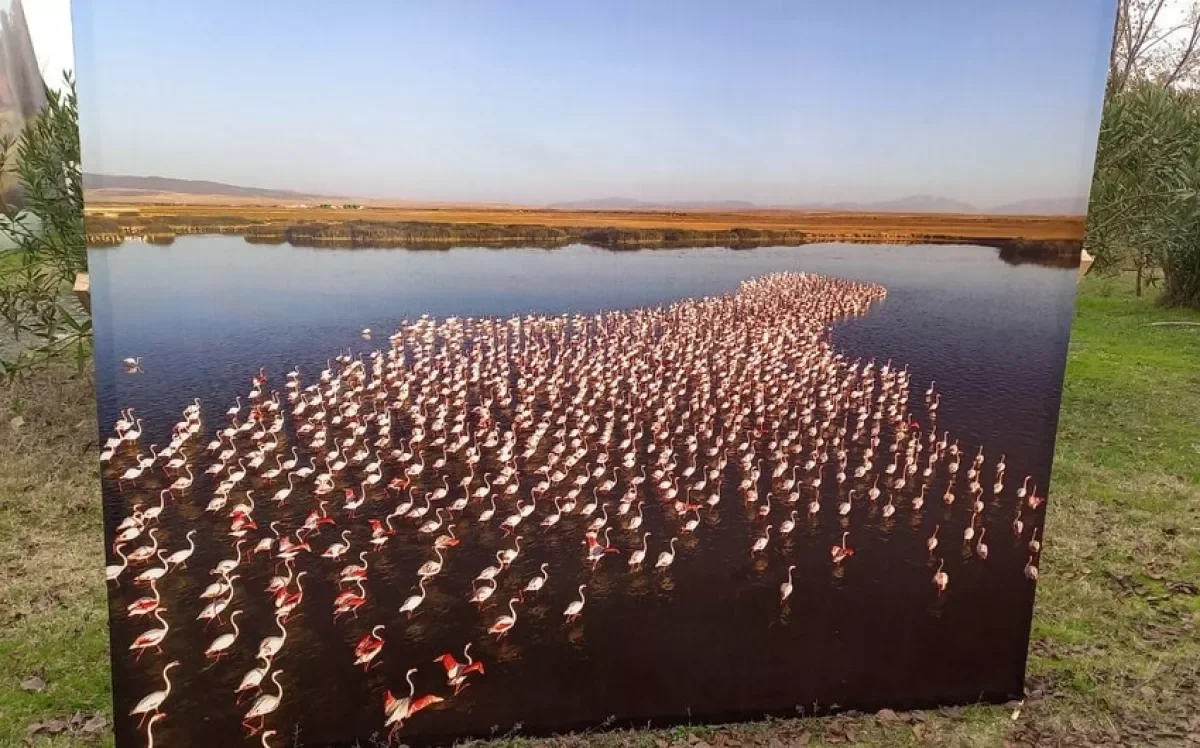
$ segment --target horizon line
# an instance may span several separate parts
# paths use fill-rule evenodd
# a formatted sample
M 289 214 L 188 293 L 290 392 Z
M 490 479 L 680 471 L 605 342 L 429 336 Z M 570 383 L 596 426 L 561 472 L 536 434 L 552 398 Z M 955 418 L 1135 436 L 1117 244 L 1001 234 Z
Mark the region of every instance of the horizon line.
M 587 212 L 659 211 L 796 211 L 819 212 L 873 212 L 883 206 L 913 200 L 953 203 L 970 210 L 888 210 L 883 212 L 923 214 L 998 215 L 996 209 L 1025 204 L 1048 203 L 1072 203 L 1084 206 L 1080 210 L 1018 213 L 1011 215 L 1050 216 L 1087 216 L 1087 195 L 1039 196 L 981 206 L 968 201 L 927 193 L 912 193 L 890 198 L 851 200 L 804 201 L 764 204 L 741 198 L 724 198 L 693 200 L 647 200 L 616 195 L 559 200 L 550 202 L 521 202 L 502 200 L 415 198 L 368 194 L 344 194 L 311 192 L 289 188 L 240 185 L 213 179 L 202 179 L 157 175 L 113 174 L 101 172 L 84 172 L 84 178 L 155 180 L 199 184 L 263 193 L 258 195 L 230 195 L 219 192 L 197 192 L 175 191 L 162 187 L 108 186 L 85 186 L 85 191 L 119 191 L 215 197 L 273 199 L 349 199 L 434 206 L 469 206 L 517 209 L 530 208 Z M 598 205 L 604 203 L 628 203 L 609 207 Z

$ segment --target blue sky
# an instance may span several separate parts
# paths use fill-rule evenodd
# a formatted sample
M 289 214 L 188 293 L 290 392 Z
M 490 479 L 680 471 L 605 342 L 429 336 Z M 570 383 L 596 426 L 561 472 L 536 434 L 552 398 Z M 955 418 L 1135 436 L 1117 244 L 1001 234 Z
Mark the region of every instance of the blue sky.
M 490 2 L 329 0 L 100 0 L 75 4 L 74 27 L 86 171 L 178 177 L 338 194 L 414 199 L 538 204 L 613 196 L 655 201 L 746 200 L 767 204 L 878 200 L 928 193 L 987 206 L 1030 198 L 1084 196 L 1090 179 L 1112 24 L 1113 0 L 883 0 L 701 1 L 611 0 Z

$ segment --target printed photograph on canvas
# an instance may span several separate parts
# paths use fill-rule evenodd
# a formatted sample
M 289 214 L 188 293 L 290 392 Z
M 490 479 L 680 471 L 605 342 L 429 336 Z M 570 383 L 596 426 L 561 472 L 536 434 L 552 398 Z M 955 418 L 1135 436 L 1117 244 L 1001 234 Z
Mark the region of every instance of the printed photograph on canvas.
M 95 356 L 117 746 L 445 745 L 461 739 L 1006 701 L 1021 697 L 1049 504 L 1053 450 L 1114 17 L 1110 2 L 906 2 L 262 3 L 121 1 L 77 5 L 75 51 Z

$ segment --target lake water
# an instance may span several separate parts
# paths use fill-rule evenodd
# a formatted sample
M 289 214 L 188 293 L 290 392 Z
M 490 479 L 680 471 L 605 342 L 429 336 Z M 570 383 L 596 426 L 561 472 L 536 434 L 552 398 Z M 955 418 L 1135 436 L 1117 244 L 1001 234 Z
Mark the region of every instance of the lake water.
M 463 694 L 414 717 L 401 738 L 410 743 L 510 731 L 543 732 L 601 725 L 721 720 L 847 708 L 912 707 L 1020 697 L 1035 586 L 1022 576 L 1025 552 L 999 515 L 987 524 L 994 541 L 989 562 L 952 561 L 954 584 L 947 596 L 934 596 L 922 542 L 938 522 L 959 534 L 968 518 L 957 505 L 952 515 L 931 492 L 925 512 L 888 526 L 864 516 L 857 556 L 834 577 L 826 549 L 840 534 L 836 516 L 822 515 L 785 549 L 776 547 L 765 569 L 747 562 L 748 520 L 737 498 L 714 510 L 716 540 L 662 577 L 631 577 L 622 561 L 591 575 L 593 597 L 578 628 L 563 629 L 559 615 L 585 571 L 574 545 L 534 544 L 518 559 L 515 580 L 529 578 L 546 558 L 562 559 L 545 591 L 522 612 L 525 626 L 501 643 L 479 635 L 479 616 L 467 600 L 435 595 L 411 623 L 395 610 L 411 590 L 412 572 L 429 554 L 396 538 L 372 572 L 371 600 L 357 619 L 330 620 L 333 581 L 307 580 L 306 613 L 289 626 L 290 646 L 278 659 L 288 693 L 269 724 L 311 746 L 383 734 L 383 689 L 405 695 L 404 671 L 420 666 L 417 694 L 446 691 L 433 657 L 472 641 L 488 669 Z M 884 284 L 889 295 L 863 316 L 836 323 L 831 334 L 839 351 L 910 367 L 916 398 L 933 379 L 943 397 L 937 425 L 961 441 L 965 452 L 1007 453 L 1011 483 L 1030 473 L 1043 488 L 1048 479 L 1073 303 L 1076 270 L 1006 264 L 989 247 L 820 245 L 733 250 L 713 248 L 616 252 L 582 246 L 554 249 L 349 250 L 247 244 L 237 237 L 181 237 L 168 247 L 134 243 L 90 252 L 100 417 L 106 437 L 121 407 L 134 407 L 147 424 L 141 444 L 165 443 L 182 408 L 198 396 L 205 405 L 205 441 L 262 365 L 276 382 L 296 364 L 311 379 L 338 352 L 368 353 L 404 320 L 421 316 L 548 314 L 624 309 L 734 291 L 740 281 L 775 271 L 804 271 Z M 259 639 L 274 632 L 269 599 L 260 593 L 273 567 L 264 557 L 243 568 L 242 635 L 231 658 L 207 668 L 202 651 L 218 630 L 195 621 L 210 566 L 231 554 L 222 523 L 200 512 L 211 493 L 199 479 L 192 497 L 163 513 L 161 538 L 174 551 L 189 527 L 204 527 L 216 537 L 161 585 L 173 628 L 164 653 L 135 662 L 127 642 L 154 622 L 125 619 L 124 606 L 146 592 L 126 583 L 112 595 L 117 715 L 161 684 L 157 671 L 170 659 L 180 659 L 168 718 L 154 728 L 163 745 L 234 745 L 246 743 L 233 693 Z M 440 579 L 465 587 L 503 543 L 496 529 L 466 537 Z M 389 625 L 381 666 L 366 674 L 351 665 L 353 644 L 377 622 Z M 110 533 L 134 500 L 105 480 L 106 522 Z M 787 606 L 778 604 L 778 583 L 787 563 L 797 563 L 796 592 Z M 117 719 L 119 745 L 141 745 L 134 719 Z M 143 374 L 125 375 L 119 362 L 141 356 Z M 356 528 L 354 556 L 367 536 Z M 377 333 L 371 342 L 358 337 L 367 326 Z

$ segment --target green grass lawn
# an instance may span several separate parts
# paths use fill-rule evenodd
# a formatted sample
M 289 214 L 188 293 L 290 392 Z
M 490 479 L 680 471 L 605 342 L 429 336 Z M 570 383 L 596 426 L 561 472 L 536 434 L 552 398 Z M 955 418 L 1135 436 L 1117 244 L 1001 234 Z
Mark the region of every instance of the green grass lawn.
M 1160 309 L 1151 298 L 1136 299 L 1128 278 L 1088 279 L 1081 283 L 1060 423 L 1046 545 L 1034 621 L 1026 700 L 1022 705 L 972 706 L 926 712 L 776 720 L 739 725 L 686 727 L 668 730 L 601 732 L 542 742 L 511 736 L 495 744 L 634 745 L 661 748 L 670 745 L 812 745 L 852 743 L 883 745 L 1200 745 L 1200 597 L 1194 584 L 1200 583 L 1200 325 L 1154 325 L 1166 321 L 1200 322 L 1200 313 Z M 65 365 L 36 379 L 0 391 L 0 564 L 0 745 L 111 745 L 108 729 L 95 730 L 110 708 L 105 597 L 91 378 Z M 44 682 L 44 690 L 26 690 L 21 683 L 34 674 Z

